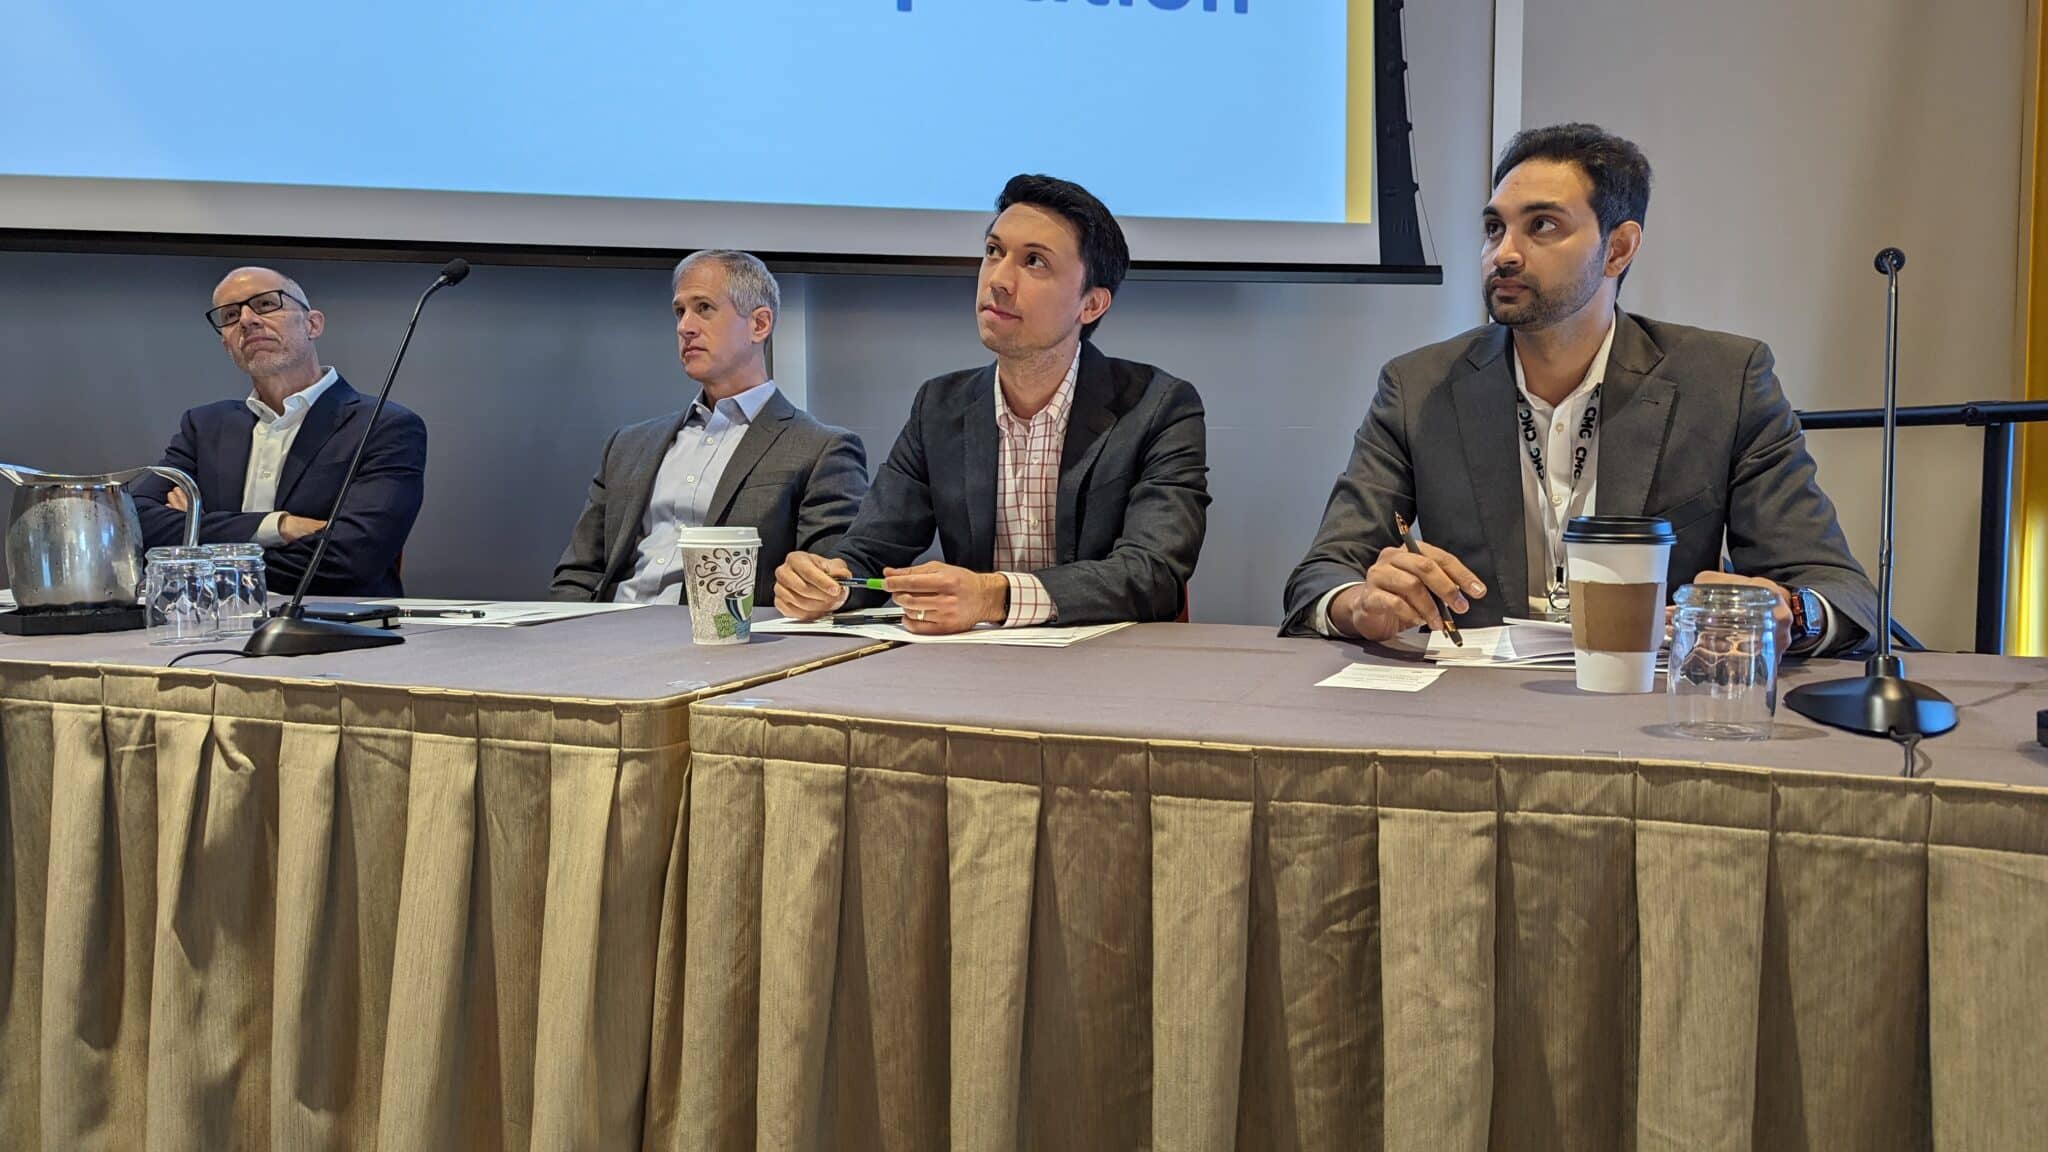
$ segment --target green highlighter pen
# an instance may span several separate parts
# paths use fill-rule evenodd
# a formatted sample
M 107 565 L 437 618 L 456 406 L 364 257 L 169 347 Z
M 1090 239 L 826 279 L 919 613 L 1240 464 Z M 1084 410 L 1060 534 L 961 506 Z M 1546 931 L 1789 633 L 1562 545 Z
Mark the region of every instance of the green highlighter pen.
M 837 578 L 837 583 L 841 586 L 849 589 L 864 590 L 887 591 L 885 582 L 882 578 L 870 577 L 868 578 Z

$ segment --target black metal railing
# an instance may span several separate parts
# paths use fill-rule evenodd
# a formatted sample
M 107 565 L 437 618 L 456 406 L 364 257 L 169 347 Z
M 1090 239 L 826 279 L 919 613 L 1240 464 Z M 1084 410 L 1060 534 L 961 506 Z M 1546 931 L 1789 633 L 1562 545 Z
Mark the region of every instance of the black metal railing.
M 2048 401 L 1996 401 L 1948 405 L 1901 407 L 1896 412 L 1897 427 L 1955 426 L 1982 427 L 1986 436 L 1982 462 L 1975 648 L 1979 653 L 2003 653 L 2008 595 L 2012 490 L 2011 478 L 2016 428 L 2023 423 L 2048 422 Z M 1883 427 L 1883 408 L 1799 412 L 1800 425 L 1808 432 L 1832 429 L 1877 429 Z

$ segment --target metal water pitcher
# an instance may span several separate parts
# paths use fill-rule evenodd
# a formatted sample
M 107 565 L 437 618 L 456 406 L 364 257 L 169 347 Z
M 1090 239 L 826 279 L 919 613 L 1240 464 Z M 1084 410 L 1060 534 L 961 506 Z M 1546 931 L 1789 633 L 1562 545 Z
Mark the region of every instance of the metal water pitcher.
M 153 466 L 103 475 L 61 475 L 0 463 L 0 475 L 17 487 L 5 537 L 5 558 L 18 610 L 24 613 L 75 612 L 134 607 L 139 601 L 144 575 L 144 539 L 133 497 L 123 485 L 152 473 L 172 481 L 187 497 L 185 545 L 197 545 L 201 514 L 200 493 L 192 477 L 176 468 Z

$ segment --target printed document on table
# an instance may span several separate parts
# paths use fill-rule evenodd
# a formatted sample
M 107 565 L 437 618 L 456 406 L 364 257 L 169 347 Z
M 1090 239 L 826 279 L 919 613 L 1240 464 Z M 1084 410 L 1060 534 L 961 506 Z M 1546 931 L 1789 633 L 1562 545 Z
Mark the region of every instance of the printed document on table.
M 1429 633 L 1425 658 L 1443 666 L 1573 669 L 1575 660 L 1570 623 L 1510 618 L 1501 626 L 1460 629 L 1464 644 L 1461 648 L 1439 633 Z M 1659 651 L 1658 666 L 1662 669 L 1668 657 L 1668 651 Z
M 1426 658 L 1442 664 L 1537 667 L 1571 667 L 1574 663 L 1570 624 L 1512 618 L 1500 626 L 1461 629 L 1464 646 L 1455 645 L 1445 634 L 1433 632 L 1428 635 Z
M 1403 692 L 1416 692 L 1428 687 L 1444 674 L 1445 669 L 1440 667 L 1413 668 L 1355 663 L 1319 682 L 1315 686 Z
M 842 619 L 851 616 L 860 622 L 834 623 L 831 616 L 807 623 L 783 618 L 754 622 L 753 631 L 766 634 L 800 633 L 856 636 L 886 642 L 917 644 L 972 644 L 1017 647 L 1063 648 L 1129 627 L 1130 622 L 1078 627 L 1044 626 L 1007 629 L 984 625 L 967 632 L 944 635 L 921 635 L 910 632 L 899 623 L 882 621 L 856 614 L 842 614 Z
M 519 627 L 639 608 L 645 605 L 625 603 L 542 602 L 507 602 L 405 598 L 390 598 L 365 602 L 395 606 L 405 611 L 466 613 L 461 615 L 438 615 L 401 618 L 400 624 L 446 626 Z

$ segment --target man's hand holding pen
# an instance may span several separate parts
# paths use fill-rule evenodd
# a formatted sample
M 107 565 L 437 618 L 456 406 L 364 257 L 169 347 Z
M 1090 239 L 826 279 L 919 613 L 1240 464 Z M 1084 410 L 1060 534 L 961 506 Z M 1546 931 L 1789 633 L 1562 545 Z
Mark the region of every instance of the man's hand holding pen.
M 791 552 L 775 572 L 775 607 L 783 616 L 798 620 L 814 620 L 833 612 L 845 603 L 850 590 L 840 582 L 853 576 L 844 560 L 822 557 L 806 552 Z
M 1469 610 L 1471 598 L 1484 597 L 1487 588 L 1456 556 L 1436 546 L 1419 542 L 1411 552 L 1398 543 L 1382 549 L 1372 567 L 1365 572 L 1365 583 L 1345 588 L 1331 601 L 1329 614 L 1332 625 L 1341 633 L 1380 642 L 1421 625 L 1442 632 L 1446 624 L 1439 601 L 1455 614 Z

